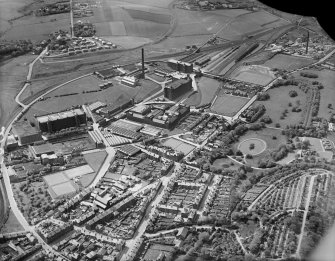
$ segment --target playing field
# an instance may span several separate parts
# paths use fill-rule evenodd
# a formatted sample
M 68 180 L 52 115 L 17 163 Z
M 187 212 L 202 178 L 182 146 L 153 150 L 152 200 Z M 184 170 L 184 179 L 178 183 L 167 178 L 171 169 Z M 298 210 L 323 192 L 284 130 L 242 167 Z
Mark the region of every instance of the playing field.
M 60 197 L 62 196 L 71 194 L 76 192 L 76 190 L 72 183 L 70 182 L 66 182 L 64 183 L 55 185 L 51 187 L 50 186 L 50 191 L 54 191 L 52 192 L 57 196 L 55 197 Z
M 166 146 L 170 147 L 176 151 L 184 153 L 184 155 L 186 155 L 190 153 L 190 152 L 196 147 L 185 142 L 184 142 L 177 139 L 171 138 L 166 140 L 162 143 L 165 147 Z
M 233 117 L 249 100 L 248 98 L 238 96 L 234 96 L 226 94 L 220 94 L 215 101 L 212 107 L 211 108 L 212 111 L 225 116 Z
M 268 68 L 263 66 L 253 65 L 251 66 L 242 66 L 240 67 L 232 73 L 231 77 L 234 79 L 241 81 L 247 82 L 260 85 L 266 85 L 272 81 L 275 77 L 274 73 Z
M 64 172 L 62 173 L 70 179 L 74 179 L 76 177 L 92 173 L 95 171 L 89 166 L 91 165 L 84 165 L 82 166 L 66 170 L 62 171 Z
M 50 196 L 55 199 L 64 196 L 69 195 L 75 193 L 78 189 L 78 187 L 71 179 L 78 176 L 87 174 L 93 172 L 93 170 L 88 165 L 84 165 L 84 166 L 79 167 L 59 172 L 49 175 L 43 177 L 43 178 L 49 189 L 48 188 Z
M 68 177 L 62 172 L 58 172 L 60 173 L 57 173 L 45 176 L 44 179 L 48 186 L 54 186 L 54 185 L 66 182 L 69 180 Z

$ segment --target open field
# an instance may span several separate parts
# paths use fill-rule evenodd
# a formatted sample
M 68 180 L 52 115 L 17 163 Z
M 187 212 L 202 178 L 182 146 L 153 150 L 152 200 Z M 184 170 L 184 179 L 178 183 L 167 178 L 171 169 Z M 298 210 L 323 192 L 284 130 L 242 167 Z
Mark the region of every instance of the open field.
M 217 158 L 212 164 L 215 168 L 220 169 L 224 169 L 237 170 L 240 165 L 239 164 L 235 164 L 231 159 L 227 158 Z
M 235 18 L 229 26 L 220 32 L 218 36 L 222 37 L 225 39 L 234 39 L 234 36 L 245 34 L 253 34 L 267 29 L 281 26 L 287 24 L 287 22 L 277 18 L 278 17 L 263 11 L 256 12 L 252 12 L 243 14 Z
M 306 58 L 293 56 L 282 54 L 277 54 L 271 59 L 265 62 L 263 65 L 272 69 L 276 68 L 279 69 L 284 69 L 289 71 L 297 69 L 306 66 L 315 62 L 314 60 Z
M 121 104 L 133 98 L 138 102 L 160 90 L 160 85 L 159 85 L 148 80 L 141 81 L 141 85 L 134 88 L 119 84 L 116 80 L 112 80 L 114 85 L 107 89 L 101 91 L 89 93 L 83 93 L 83 91 L 95 90 L 99 90 L 98 84 L 102 82 L 93 76 L 89 76 L 68 84 L 52 92 L 45 97 L 51 97 L 45 101 L 41 101 L 34 104 L 27 114 L 31 117 L 35 113 L 39 114 L 55 112 L 69 108 L 74 105 L 80 105 L 100 101 L 108 104 L 115 103 L 119 103 Z M 64 94 L 68 94 L 71 93 L 77 93 L 79 94 L 62 97 L 54 97 Z
M 198 85 L 198 87 L 201 93 L 201 101 L 200 105 L 203 105 L 208 103 L 212 101 L 215 96 L 216 93 L 220 86 L 220 82 L 214 79 L 205 77 L 203 77 L 199 80 Z
M 184 153 L 184 155 L 186 155 L 190 153 L 195 147 L 185 142 L 172 138 L 166 140 L 162 143 L 165 147 L 166 146 L 170 147 L 176 151 Z
M 142 5 L 141 2 L 135 4 L 122 1 L 110 1 L 105 0 L 97 2 L 97 6 L 94 10 L 94 15 L 90 17 L 85 17 L 84 19 L 89 21 L 95 25 L 96 29 L 96 35 L 104 37 L 113 36 L 131 36 L 142 37 L 152 39 L 161 36 L 169 30 L 171 17 L 167 9 L 146 5 Z M 84 18 L 75 18 L 74 21 L 76 22 Z
M 235 115 L 249 100 L 248 98 L 224 94 L 220 94 L 215 101 L 212 107 L 211 108 L 212 111 L 225 116 L 229 116 L 231 117 Z
M 0 126 L 3 126 L 8 120 L 11 115 L 11 113 L 17 105 L 14 101 L 16 95 L 22 87 L 26 78 L 28 70 L 28 64 L 37 56 L 29 55 L 25 55 L 15 58 L 11 59 L 0 64 Z
M 254 156 L 259 154 L 266 150 L 266 148 L 267 146 L 265 141 L 258 138 L 251 138 L 241 141 L 241 142 L 238 146 L 238 150 L 240 150 L 244 155 L 249 154 Z M 253 144 L 254 146 L 254 148 L 249 147 Z
M 198 79 L 197 85 L 198 83 L 198 91 L 197 93 L 193 93 L 185 102 L 185 104 L 192 106 L 204 105 L 210 103 L 213 99 L 214 98 L 217 91 L 220 87 L 220 82 L 214 79 L 205 77 L 201 77 L 199 81 Z
M 263 104 L 266 109 L 265 115 L 267 115 L 272 119 L 272 123 L 268 126 L 275 126 L 278 122 L 282 128 L 288 125 L 292 124 L 296 124 L 303 120 L 303 109 L 307 101 L 306 98 L 306 94 L 302 91 L 296 86 L 283 86 L 268 90 L 268 94 L 270 95 L 270 99 L 266 101 L 257 101 L 253 104 L 256 106 L 259 104 Z M 297 103 L 300 103 L 300 106 L 298 106 L 301 110 L 301 112 L 292 112 L 292 108 L 297 106 Z M 295 97 L 289 97 L 289 91 L 294 90 L 299 94 Z M 282 114 L 287 109 L 287 115 L 281 120 Z M 289 107 L 289 103 L 293 104 Z
M 274 79 L 275 79 L 275 76 L 273 72 L 268 68 L 263 66 L 253 65 L 251 66 L 242 66 L 240 67 L 232 73 L 231 78 L 235 79 L 236 80 L 247 82 L 260 85 L 266 85 Z
M 67 12 L 62 14 L 58 14 L 47 16 L 42 17 L 38 17 L 34 15 L 26 16 L 28 17 L 23 17 L 17 20 L 12 23 L 12 27 L 3 34 L 1 38 L 9 40 L 18 40 L 29 39 L 33 41 L 40 41 L 49 37 L 49 34 L 59 30 L 69 31 L 70 27 L 70 16 Z
M 9 215 L 7 221 L 4 225 L 0 231 L 1 233 L 2 234 L 16 232 L 25 230 L 23 228 L 17 219 L 12 210 L 10 210 Z
M 154 7 L 165 8 L 169 6 L 169 4 L 173 2 L 175 0 L 123 0 L 123 2 L 135 4 L 139 4 L 141 5 Z
M 84 156 L 85 161 L 87 162 L 92 169 L 96 172 L 100 169 L 100 167 L 104 161 L 107 155 L 106 151 L 102 150 L 104 151 L 100 151 L 89 153 L 85 153 Z

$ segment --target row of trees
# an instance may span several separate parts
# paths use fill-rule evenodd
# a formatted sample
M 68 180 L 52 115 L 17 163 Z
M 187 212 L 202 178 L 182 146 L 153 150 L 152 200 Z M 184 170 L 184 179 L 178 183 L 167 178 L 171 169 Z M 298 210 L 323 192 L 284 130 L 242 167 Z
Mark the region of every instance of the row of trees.
M 34 47 L 33 42 L 32 44 L 31 40 L 20 40 L 16 41 L 2 41 L 0 44 L 0 56 L 7 56 L 9 55 L 13 57 L 19 56 L 27 53 L 32 51 Z

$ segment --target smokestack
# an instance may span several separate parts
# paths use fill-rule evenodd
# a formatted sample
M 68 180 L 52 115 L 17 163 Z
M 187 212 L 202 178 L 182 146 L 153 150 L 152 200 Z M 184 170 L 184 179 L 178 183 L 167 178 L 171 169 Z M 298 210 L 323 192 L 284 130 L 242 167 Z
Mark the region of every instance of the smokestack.
M 145 76 L 145 72 L 144 59 L 144 48 L 140 49 L 142 50 L 142 77 L 144 80 Z
M 309 40 L 310 34 L 309 36 L 309 31 L 307 31 L 307 35 L 306 46 L 306 55 L 308 52 L 309 44 Z

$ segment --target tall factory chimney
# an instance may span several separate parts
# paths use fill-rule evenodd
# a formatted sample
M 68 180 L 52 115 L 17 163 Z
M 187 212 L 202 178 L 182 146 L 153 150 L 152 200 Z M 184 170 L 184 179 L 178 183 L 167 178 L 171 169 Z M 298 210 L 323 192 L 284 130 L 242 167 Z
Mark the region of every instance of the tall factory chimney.
M 306 55 L 308 52 L 309 44 L 309 40 L 310 36 L 309 31 L 307 31 L 307 35 L 306 44 Z
M 144 80 L 145 76 L 145 71 L 144 58 L 145 60 L 144 55 L 144 48 L 140 49 L 142 50 L 142 77 Z

